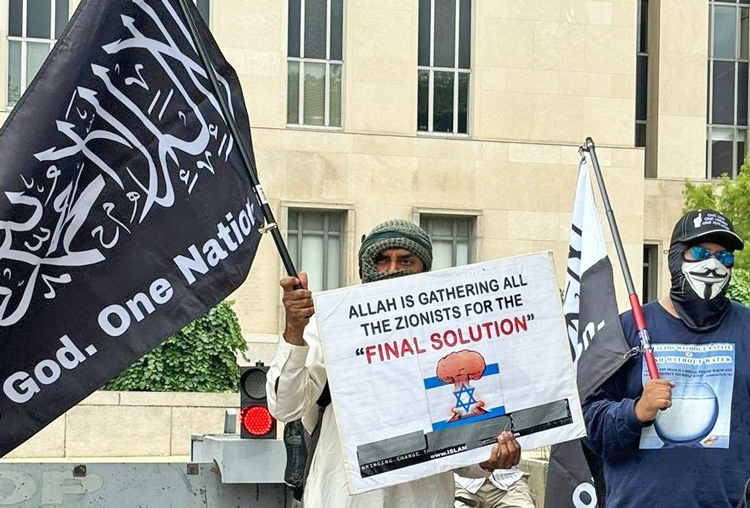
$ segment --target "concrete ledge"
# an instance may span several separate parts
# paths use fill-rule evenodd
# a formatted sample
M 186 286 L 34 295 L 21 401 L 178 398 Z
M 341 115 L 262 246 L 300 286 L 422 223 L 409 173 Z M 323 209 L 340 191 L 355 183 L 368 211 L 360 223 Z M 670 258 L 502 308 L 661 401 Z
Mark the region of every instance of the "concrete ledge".
M 116 392 L 120 394 L 120 405 L 127 406 L 160 406 L 177 407 L 181 406 L 192 407 L 213 407 L 217 408 L 234 407 L 239 407 L 239 393 L 206 393 L 184 392 Z
M 120 405 L 120 394 L 124 392 L 101 391 L 97 391 L 92 394 L 79 403 L 78 405 Z
M 170 444 L 171 408 L 167 407 L 90 406 L 77 406 L 68 411 L 66 418 L 66 429 L 65 454 L 73 456 L 92 456 L 171 455 Z
M 32 458 L 43 457 L 53 459 L 59 459 L 65 457 L 65 416 L 63 415 L 55 420 L 32 438 L 22 444 L 3 458 L 10 458 L 25 457 Z
M 191 433 L 219 433 L 223 432 L 224 408 L 239 408 L 239 393 L 147 392 L 113 392 L 99 391 L 94 393 L 3 458 L 14 459 L 89 457 L 111 458 L 181 456 L 189 454 Z
M 190 452 L 191 434 L 219 434 L 223 432 L 224 409 L 239 407 L 239 395 L 235 393 L 149 392 L 99 392 L 94 393 L 2 459 L 26 461 L 44 460 L 67 461 L 86 456 L 87 460 L 125 462 L 134 460 L 139 462 L 172 460 L 176 457 L 186 460 Z M 520 467 L 529 475 L 529 483 L 536 502 L 536 508 L 543 508 L 548 464 L 544 458 L 545 450 L 524 452 Z M 280 438 L 284 425 L 278 424 Z

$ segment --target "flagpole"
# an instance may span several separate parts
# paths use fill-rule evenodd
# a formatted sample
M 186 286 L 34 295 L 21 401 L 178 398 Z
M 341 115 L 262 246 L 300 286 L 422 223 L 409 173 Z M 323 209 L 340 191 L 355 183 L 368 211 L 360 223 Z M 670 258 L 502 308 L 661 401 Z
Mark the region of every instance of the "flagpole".
M 641 305 L 635 289 L 619 232 L 611 206 L 596 153 L 596 148 L 592 138 L 587 136 L 584 146 L 580 148 L 589 153 L 591 158 L 606 214 L 628 293 L 634 320 L 641 342 L 644 358 L 646 362 L 649 375 L 651 379 L 660 379 L 659 373 Z
M 192 14 L 187 4 L 188 0 L 177 0 L 188 25 L 189 30 L 199 56 L 206 71 L 214 93 L 220 103 L 221 111 L 240 152 L 241 157 L 262 212 L 266 225 L 261 229 L 261 233 L 270 232 L 279 253 L 287 274 L 292 278 L 298 276 L 293 262 L 280 232 L 272 211 L 267 201 L 262 187 L 257 176 L 257 171 L 234 118 L 231 114 L 227 99 L 221 92 L 214 68 L 210 61 L 203 41 L 199 34 Z

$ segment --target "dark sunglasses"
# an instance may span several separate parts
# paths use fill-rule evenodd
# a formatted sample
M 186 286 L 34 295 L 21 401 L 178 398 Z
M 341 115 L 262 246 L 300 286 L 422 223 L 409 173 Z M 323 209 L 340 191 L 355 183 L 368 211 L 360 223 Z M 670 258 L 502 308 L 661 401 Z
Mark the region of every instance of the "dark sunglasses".
M 692 258 L 696 261 L 703 261 L 713 257 L 717 259 L 721 264 L 729 268 L 734 267 L 734 253 L 726 250 L 719 251 L 714 254 L 712 254 L 710 250 L 700 245 L 691 247 L 690 251 Z

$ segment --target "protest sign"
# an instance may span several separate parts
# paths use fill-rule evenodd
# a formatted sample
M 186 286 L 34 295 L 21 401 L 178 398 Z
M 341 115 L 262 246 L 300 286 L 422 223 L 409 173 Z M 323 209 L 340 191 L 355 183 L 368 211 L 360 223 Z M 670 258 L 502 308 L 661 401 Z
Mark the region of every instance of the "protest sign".
M 525 450 L 582 437 L 585 432 L 551 252 L 547 252 L 414 275 L 316 294 L 316 311 L 351 494 L 359 493 L 417 479 L 486 460 L 500 431 L 513 430 Z

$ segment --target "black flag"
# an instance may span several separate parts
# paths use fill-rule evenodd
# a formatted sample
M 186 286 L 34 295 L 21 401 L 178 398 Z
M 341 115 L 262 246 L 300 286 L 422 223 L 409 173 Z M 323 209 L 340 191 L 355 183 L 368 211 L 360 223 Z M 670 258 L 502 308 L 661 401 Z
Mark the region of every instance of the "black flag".
M 613 283 L 613 270 L 608 258 L 601 226 L 593 196 L 587 163 L 583 159 L 580 166 L 571 231 L 566 284 L 563 304 L 574 363 L 577 368 L 577 379 L 581 401 L 624 364 L 629 348 L 621 329 Z M 592 471 L 585 455 L 589 453 L 581 441 L 577 440 L 554 446 L 551 453 L 546 490 L 545 507 L 550 508 L 594 508 L 597 504 L 597 492 L 601 495 L 601 483 L 595 487 L 591 476 L 600 476 L 601 471 Z M 588 458 L 592 465 L 596 462 L 596 458 L 590 454 Z
M 0 131 L 0 452 L 2 457 L 185 324 L 198 317 L 240 285 L 247 276 L 260 236 L 261 214 L 236 143 L 230 132 L 177 0 L 83 0 L 40 71 Z M 252 155 L 249 124 L 237 76 L 227 63 L 192 3 L 188 1 L 224 95 Z

